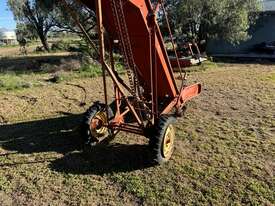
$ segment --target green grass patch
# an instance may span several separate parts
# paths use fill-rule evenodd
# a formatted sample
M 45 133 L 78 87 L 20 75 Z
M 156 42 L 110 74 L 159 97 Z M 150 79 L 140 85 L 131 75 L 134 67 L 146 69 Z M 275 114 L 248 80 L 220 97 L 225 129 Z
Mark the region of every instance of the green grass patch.
M 173 189 L 169 183 L 168 185 L 168 181 L 165 183 L 161 181 L 166 181 L 162 178 L 159 180 L 154 177 L 151 179 L 143 175 L 137 174 L 125 173 L 121 173 L 123 174 L 116 174 L 110 178 L 115 182 L 115 183 L 120 185 L 121 186 L 123 191 L 127 193 L 132 195 L 137 198 L 142 202 L 146 202 L 150 204 L 148 205 L 154 204 L 158 202 L 158 204 L 165 205 L 170 201 L 171 204 L 170 197 L 171 197 L 173 193 Z
M 275 73 L 272 74 L 267 77 L 267 80 L 272 82 L 275 83 Z
M 84 78 L 94 78 L 102 75 L 102 71 L 100 67 L 96 65 L 83 65 L 79 70 L 73 71 L 62 71 L 58 72 L 55 74 L 53 74 L 49 81 L 53 83 L 60 83 L 64 81 L 69 81 L 73 79 Z
M 77 74 L 77 76 L 81 78 L 86 77 L 97 77 L 102 75 L 102 70 L 99 65 L 95 65 L 89 64 L 91 65 L 86 64 L 88 65 L 83 65 L 76 74 Z
M 189 72 L 199 72 L 208 70 L 213 69 L 215 69 L 221 67 L 220 62 L 219 64 L 208 60 L 208 61 L 203 62 L 199 65 L 188 67 L 183 69 L 186 71 Z
M 0 49 L 3 48 L 13 48 L 18 47 L 18 44 L 15 44 L 11 45 L 2 45 L 1 44 Z
M 275 73 L 273 72 L 272 72 L 268 74 L 262 74 L 259 78 L 262 82 L 267 83 L 273 83 L 274 85 L 275 81 Z
M 93 78 L 102 76 L 102 70 L 100 65 L 90 64 L 85 64 L 87 65 L 83 65 L 79 70 L 67 72 L 62 71 L 57 74 L 58 76 L 58 81 L 54 82 L 56 83 L 59 83 L 63 81 L 68 81 L 73 79 L 86 78 Z M 116 67 L 117 71 L 119 74 L 123 74 L 124 73 L 123 68 L 123 66 L 119 64 L 117 64 Z M 107 75 L 107 70 L 106 73 Z
M 69 81 L 74 79 L 87 78 L 93 78 L 97 77 L 102 76 L 102 70 L 100 65 L 94 64 L 84 64 L 80 69 L 71 71 L 59 71 L 53 74 L 48 73 L 44 71 L 34 73 L 14 72 L 8 72 L 0 74 L 0 91 L 8 91 L 24 89 L 40 86 L 46 85 L 50 83 L 55 83 L 57 84 L 65 81 Z M 116 66 L 118 73 L 123 74 L 124 72 L 122 64 L 117 64 Z
M 32 83 L 28 81 L 24 78 L 21 77 L 23 76 L 19 76 L 14 73 L 9 73 L 1 75 L 0 76 L 0 90 L 15 90 L 19 89 L 28 88 L 32 87 Z
M 117 176 L 113 177 L 114 180 L 122 185 L 125 191 L 134 195 L 138 197 L 139 198 L 145 198 L 148 193 L 147 192 L 149 191 L 145 191 L 148 189 L 144 183 L 141 177 L 132 175 L 123 176 L 115 175 Z

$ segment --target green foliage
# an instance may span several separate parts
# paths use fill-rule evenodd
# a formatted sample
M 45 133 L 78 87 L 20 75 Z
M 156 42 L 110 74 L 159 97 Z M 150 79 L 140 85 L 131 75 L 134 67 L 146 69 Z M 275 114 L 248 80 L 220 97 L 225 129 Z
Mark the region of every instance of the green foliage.
M 37 33 L 33 27 L 32 25 L 23 23 L 17 23 L 16 27 L 16 31 L 17 39 L 19 40 L 24 38 L 25 39 L 30 40 L 37 39 L 38 37 Z
M 174 28 L 179 35 L 185 34 L 191 38 L 196 38 L 200 40 L 207 40 L 210 38 L 215 38 L 224 39 L 232 43 L 238 43 L 249 38 L 248 31 L 250 25 L 254 23 L 260 8 L 259 1 L 257 0 L 210 0 L 206 1 L 196 0 L 171 0 L 166 4 L 173 23 Z
M 260 8 L 259 1 L 257 0 L 213 0 L 205 1 L 197 0 L 166 0 L 165 5 L 169 14 L 169 18 L 172 23 L 172 29 L 179 35 L 183 35 L 200 40 L 207 40 L 211 38 L 220 39 L 224 39 L 232 43 L 238 43 L 249 38 L 248 31 L 250 25 L 254 23 Z M 29 0 L 8 0 L 8 5 L 13 12 L 17 22 L 21 24 L 19 30 L 26 34 L 26 28 L 30 31 L 28 35 L 31 33 L 39 36 L 43 45 L 46 50 L 49 50 L 47 43 L 47 34 L 52 28 L 58 32 L 72 32 L 81 35 L 81 32 L 77 28 L 71 14 L 67 10 L 62 2 L 55 0 L 45 1 L 37 0 L 33 1 Z M 74 8 L 79 16 L 79 21 L 81 22 L 90 17 L 89 22 L 85 22 L 84 26 L 88 25 L 90 32 L 95 35 L 94 27 L 96 26 L 95 14 L 82 5 L 78 4 L 73 1 L 68 1 L 72 8 Z M 163 16 L 160 13 L 161 25 L 167 34 L 167 27 Z
M 85 56 L 90 57 L 94 57 L 96 60 L 97 56 L 97 52 L 93 49 L 95 48 L 91 48 L 84 40 L 80 41 L 79 40 L 77 47 L 78 45 L 79 50 L 81 50 L 81 53 Z
M 78 73 L 79 77 L 97 77 L 101 75 L 102 73 L 101 67 L 97 65 L 89 64 L 85 64 L 87 65 L 83 65 L 80 69 Z
M 47 7 L 44 6 L 43 1 L 39 0 L 8 0 L 8 5 L 11 10 L 12 11 L 17 22 L 23 30 L 24 32 L 26 26 L 29 31 L 30 32 L 34 32 L 40 38 L 41 42 L 46 50 L 49 51 L 49 48 L 47 40 L 47 35 L 51 28 L 55 26 L 54 23 L 55 13 Z
M 59 41 L 55 43 L 52 44 L 51 49 L 53 51 L 68 51 L 71 45 L 71 43 L 67 41 L 61 41 L 63 40 Z

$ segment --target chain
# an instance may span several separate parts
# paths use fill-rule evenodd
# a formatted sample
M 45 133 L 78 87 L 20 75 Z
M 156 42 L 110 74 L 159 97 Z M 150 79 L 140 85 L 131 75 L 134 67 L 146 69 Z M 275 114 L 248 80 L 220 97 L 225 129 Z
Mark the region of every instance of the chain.
M 126 70 L 129 81 L 130 86 L 132 95 L 137 98 L 137 92 L 139 92 L 139 84 L 137 76 L 137 67 L 135 63 L 132 50 L 131 43 L 128 31 L 126 24 L 125 17 L 123 9 L 123 4 L 122 0 L 111 0 L 112 14 L 113 12 L 114 21 L 117 33 L 119 38 L 120 46 L 122 50 L 122 52 L 125 58 L 124 58 L 126 65 Z

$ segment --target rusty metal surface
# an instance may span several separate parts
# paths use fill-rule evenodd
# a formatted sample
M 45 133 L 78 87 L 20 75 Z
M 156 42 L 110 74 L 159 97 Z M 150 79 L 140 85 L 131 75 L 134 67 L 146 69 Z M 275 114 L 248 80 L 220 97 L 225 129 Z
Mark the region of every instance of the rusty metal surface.
M 144 85 L 144 89 L 149 95 L 151 92 L 151 80 L 149 74 L 148 76 L 149 71 L 150 49 L 150 22 L 148 22 L 148 17 L 153 10 L 152 6 L 149 0 L 133 0 L 129 1 L 123 1 L 123 7 L 127 29 L 129 34 L 130 41 L 134 59 L 136 65 L 138 70 L 138 77 L 140 84 Z M 173 75 L 172 67 L 171 67 L 168 56 L 166 52 L 162 37 L 157 23 L 155 21 L 156 25 L 156 41 L 154 47 L 156 50 L 156 62 L 158 73 L 157 79 L 158 97 L 165 97 L 167 94 L 173 98 L 177 95 L 177 90 Z M 103 24 L 107 31 L 113 39 L 119 39 L 119 33 L 116 28 L 115 19 L 112 14 L 112 6 L 111 1 L 107 0 L 102 0 L 102 12 L 104 13 L 103 20 Z M 93 9 L 94 5 L 93 1 L 82 0 L 82 2 L 90 8 Z M 117 0 L 118 3 L 121 0 Z
M 181 85 L 180 92 L 177 88 L 170 61 L 166 51 L 165 45 L 156 19 L 156 11 L 160 8 L 158 3 L 154 9 L 150 0 L 97 0 L 93 1 L 85 0 L 76 0 L 83 3 L 91 9 L 96 10 L 99 41 L 99 53 L 102 66 L 104 97 L 106 106 L 108 105 L 106 79 L 107 73 L 112 80 L 114 85 L 115 109 L 115 117 L 108 122 L 108 127 L 116 131 L 124 131 L 144 135 L 144 131 L 146 124 L 153 125 L 156 119 L 162 114 L 169 114 L 174 108 L 179 109 L 189 100 L 198 95 L 201 91 L 201 85 L 198 84 L 187 87 Z M 129 84 L 125 83 L 116 71 L 113 55 L 113 46 L 114 40 L 119 40 L 126 67 Z M 78 20 L 76 15 L 65 0 L 62 0 L 68 8 L 80 29 L 86 37 L 88 43 L 93 44 L 86 29 Z M 107 63 L 105 47 L 105 32 L 107 30 L 110 44 L 110 60 L 111 66 Z M 125 117 L 128 113 L 132 114 L 135 124 L 125 122 Z M 144 93 L 139 92 L 142 86 Z M 132 95 L 133 99 L 128 97 L 129 93 Z M 122 100 L 125 104 L 122 108 Z M 183 80 L 186 76 L 182 76 Z

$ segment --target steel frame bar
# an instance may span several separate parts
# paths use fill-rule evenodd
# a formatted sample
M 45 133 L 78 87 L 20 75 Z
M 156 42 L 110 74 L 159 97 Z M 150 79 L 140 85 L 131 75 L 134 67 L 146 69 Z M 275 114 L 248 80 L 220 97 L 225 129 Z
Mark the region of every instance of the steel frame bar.
M 72 16 L 73 20 L 74 18 L 75 23 L 83 33 L 85 36 L 85 37 L 89 43 L 97 53 L 97 55 L 100 55 L 98 51 L 98 49 L 92 40 L 89 36 L 87 32 L 83 26 L 79 21 L 77 17 L 77 15 L 70 7 L 66 0 L 61 0 L 65 6 L 66 8 Z M 76 1 L 80 2 L 79 0 Z
M 191 85 L 182 89 L 179 96 L 179 101 L 178 101 L 176 106 L 177 108 L 181 108 L 187 101 L 192 99 L 193 98 L 197 96 L 201 93 L 201 84 L 193 84 L 195 85 Z
M 100 44 L 99 42 L 100 57 L 100 61 L 102 65 L 102 75 L 103 79 L 104 95 L 105 104 L 106 108 L 105 109 L 107 117 L 107 119 L 109 119 L 108 108 L 108 99 L 107 94 L 106 77 L 106 73 L 104 65 L 103 67 L 103 63 L 105 60 L 105 55 L 104 38 L 104 29 L 103 24 L 102 13 L 101 0 L 96 0 L 96 9 L 97 21 L 99 38 Z
M 123 123 L 119 125 L 114 125 L 113 127 L 114 129 L 122 131 L 136 134 L 143 135 L 144 135 L 144 131 L 143 128 L 142 128 L 139 126 L 131 124 L 125 124 Z
M 169 33 L 169 36 L 173 47 L 173 51 L 174 50 L 177 62 L 180 72 L 181 78 L 184 79 L 186 78 L 186 74 L 187 76 L 185 69 L 184 72 L 184 76 L 182 76 L 182 70 L 179 59 L 176 49 L 176 47 L 175 43 L 173 39 L 172 31 L 170 26 L 167 13 L 166 13 L 164 5 L 163 0 L 158 0 L 159 4 L 161 4 L 165 18 Z
M 103 71 L 107 70 L 114 83 L 117 87 L 119 91 L 122 95 L 126 97 L 125 93 L 118 80 L 114 72 L 108 65 L 106 62 L 104 57 L 105 53 L 104 38 L 104 28 L 103 26 L 102 15 L 101 0 L 96 0 L 96 8 L 98 27 L 100 29 L 98 29 L 100 40 L 100 57 Z M 135 109 L 131 104 L 127 98 L 125 98 L 127 104 L 130 110 L 133 114 L 137 121 L 140 126 L 144 127 L 143 123 L 137 113 Z M 107 91 L 105 87 L 104 91 L 105 99 L 107 103 Z M 106 83 L 106 75 L 104 71 L 103 73 L 104 83 Z
M 163 110 L 161 114 L 168 114 L 174 107 L 178 110 L 182 108 L 187 101 L 197 96 L 201 93 L 201 84 L 196 84 L 183 88 L 178 96 L 174 98 L 174 100 Z
M 102 0 L 96 0 L 96 7 L 97 25 L 99 37 L 99 48 L 100 62 L 102 65 L 102 73 L 104 92 L 104 96 L 106 107 L 106 112 L 108 116 L 107 105 L 108 107 L 108 92 L 106 82 L 106 75 L 108 74 L 112 80 L 114 85 L 116 113 L 114 118 L 108 123 L 108 127 L 113 129 L 115 133 L 122 131 L 144 135 L 144 130 L 145 126 L 143 121 L 141 112 L 142 108 L 138 105 L 134 105 L 127 97 L 125 89 L 131 93 L 131 90 L 118 75 L 115 69 L 115 64 L 113 54 L 113 39 L 109 37 L 110 43 L 110 58 L 111 66 L 108 65 L 105 58 L 104 28 L 103 24 L 102 7 Z M 201 85 L 197 84 L 183 88 L 183 86 L 179 92 L 175 87 L 173 94 L 173 98 L 163 111 L 159 111 L 158 96 L 158 89 L 157 82 L 158 78 L 157 55 L 157 51 L 155 46 L 157 37 L 162 42 L 161 47 L 164 47 L 163 39 L 156 21 L 156 11 L 163 0 L 160 0 L 160 3 L 154 8 L 151 7 L 150 26 L 150 67 L 151 89 L 151 104 L 152 108 L 151 113 L 151 124 L 154 125 L 155 121 L 159 116 L 161 114 L 166 114 L 171 112 L 173 108 L 179 109 L 182 108 L 186 101 L 198 95 L 201 91 Z M 73 12 L 65 0 L 63 0 L 66 6 L 72 14 L 72 16 L 88 41 L 88 43 L 94 47 L 97 50 L 94 44 L 85 29 L 78 20 L 76 13 Z M 124 123 L 124 118 L 130 111 L 135 119 L 137 124 Z M 125 100 L 126 106 L 121 112 L 122 99 Z M 168 72 L 174 77 L 173 70 L 169 67 Z M 170 62 L 166 54 L 165 59 L 166 63 L 170 65 Z M 175 85 L 175 78 L 171 78 L 171 82 Z
M 151 113 L 152 119 L 152 124 L 154 124 L 155 120 L 157 117 L 158 110 L 157 109 L 157 95 L 156 76 L 156 70 L 157 72 L 156 65 L 156 50 L 154 46 L 155 44 L 155 37 L 156 33 L 155 26 L 154 18 L 155 18 L 153 11 L 154 12 L 152 9 L 151 17 L 150 39 L 149 37 L 150 45 L 150 70 L 151 88 L 151 93 L 152 91 L 151 98 L 151 103 L 152 103 L 151 107 L 152 115 Z

